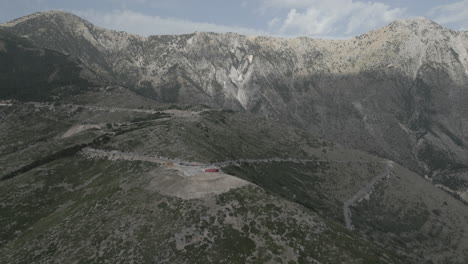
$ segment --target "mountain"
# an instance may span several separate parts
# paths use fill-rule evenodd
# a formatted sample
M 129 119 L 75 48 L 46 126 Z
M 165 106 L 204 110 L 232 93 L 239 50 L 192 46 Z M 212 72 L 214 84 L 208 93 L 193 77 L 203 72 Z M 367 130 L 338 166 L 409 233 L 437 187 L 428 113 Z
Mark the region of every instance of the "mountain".
M 346 40 L 289 39 L 243 36 L 236 34 L 195 33 L 190 35 L 144 37 L 102 29 L 74 15 L 58 11 L 49 11 L 20 18 L 0 26 L 0 100 L 0 149 L 0 222 L 4 227 L 0 234 L 1 263 L 48 262 L 119 262 L 196 263 L 219 262 L 252 263 L 467 263 L 468 181 L 467 123 L 468 33 L 448 30 L 424 18 L 397 21 L 383 28 Z M 213 174 L 203 172 L 207 168 L 219 170 Z
M 424 18 L 397 21 L 383 28 L 346 40 L 317 40 L 306 38 L 285 39 L 269 37 L 249 37 L 236 34 L 195 33 L 187 35 L 143 37 L 99 28 L 74 15 L 58 11 L 50 11 L 21 18 L 2 25 L 5 30 L 25 37 L 40 47 L 55 50 L 80 59 L 85 65 L 114 82 L 132 88 L 143 96 L 165 103 L 205 104 L 210 106 L 251 112 L 303 128 L 350 147 L 361 149 L 398 162 L 420 174 L 428 177 L 460 194 L 468 187 L 467 179 L 468 154 L 466 147 L 468 84 L 468 33 L 448 30 Z M 463 182 L 454 185 L 450 182 Z
M 0 91 L 1 96 L 7 98 L 27 100 L 52 100 L 53 96 L 75 95 L 96 85 L 99 78 L 91 71 L 81 64 L 75 59 L 71 57 L 55 51 L 36 47 L 26 39 L 15 36 L 3 30 L 0 30 L 0 83 L 2 87 Z
M 140 95 L 131 89 L 126 88 L 119 85 L 113 85 L 110 80 L 98 74 L 81 62 L 78 58 L 45 48 L 38 47 L 26 38 L 15 35 L 0 28 L 0 84 L 2 88 L 0 92 L 0 98 L 24 101 L 55 101 L 77 103 L 87 103 L 98 102 L 103 105 L 107 104 L 134 107 L 154 104 L 154 101 Z

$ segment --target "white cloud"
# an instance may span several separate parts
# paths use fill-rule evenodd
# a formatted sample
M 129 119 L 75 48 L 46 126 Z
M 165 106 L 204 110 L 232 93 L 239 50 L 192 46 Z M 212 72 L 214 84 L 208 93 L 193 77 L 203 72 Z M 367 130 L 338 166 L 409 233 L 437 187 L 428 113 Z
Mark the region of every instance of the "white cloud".
M 276 17 L 277 18 L 274 18 L 268 22 L 269 29 L 271 29 L 275 27 L 280 23 L 281 23 L 281 19 Z
M 435 21 L 441 24 L 459 24 L 463 28 L 468 26 L 468 0 L 461 1 L 449 4 L 443 5 L 438 6 L 431 9 L 430 15 L 433 16 Z
M 106 28 L 128 32 L 145 36 L 151 35 L 174 34 L 181 34 L 192 33 L 196 31 L 203 32 L 234 32 L 246 35 L 266 35 L 266 32 L 248 28 L 232 26 L 228 26 L 216 24 L 200 22 L 196 22 L 175 18 L 165 18 L 157 16 L 151 16 L 129 10 L 115 10 L 108 12 L 100 12 L 93 10 L 88 10 L 84 11 L 71 11 L 96 25 Z
M 356 35 L 389 23 L 396 19 L 404 17 L 406 12 L 405 8 L 393 8 L 385 4 L 378 2 L 365 2 L 349 0 L 330 0 L 326 1 L 314 0 L 263 0 L 263 4 L 262 8 L 266 9 L 271 8 L 290 10 L 285 18 L 281 18 L 281 22 L 277 23 L 279 18 L 274 18 L 275 23 L 280 34 L 291 35 L 297 35 L 320 36 L 328 35 L 340 37 Z

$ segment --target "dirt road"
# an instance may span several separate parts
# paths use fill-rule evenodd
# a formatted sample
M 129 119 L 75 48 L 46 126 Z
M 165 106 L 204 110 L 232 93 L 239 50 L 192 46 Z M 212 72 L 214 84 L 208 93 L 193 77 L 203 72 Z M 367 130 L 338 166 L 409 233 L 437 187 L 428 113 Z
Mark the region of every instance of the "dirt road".
M 350 230 L 353 230 L 354 228 L 352 224 L 352 215 L 350 209 L 350 207 L 360 201 L 373 192 L 374 186 L 382 180 L 386 178 L 390 178 L 390 171 L 393 167 L 393 161 L 386 161 L 387 165 L 384 172 L 376 176 L 349 199 L 344 202 L 343 209 L 346 227 Z

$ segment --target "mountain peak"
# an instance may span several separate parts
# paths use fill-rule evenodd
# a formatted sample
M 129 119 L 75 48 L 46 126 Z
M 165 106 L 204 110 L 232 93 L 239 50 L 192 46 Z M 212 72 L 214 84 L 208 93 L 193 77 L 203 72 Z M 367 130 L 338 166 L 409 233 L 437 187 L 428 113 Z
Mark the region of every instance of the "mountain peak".
M 388 26 L 393 27 L 402 27 L 414 29 L 442 29 L 443 27 L 435 22 L 425 17 L 413 17 L 415 18 L 400 19 L 395 21 Z
M 39 18 L 61 17 L 63 17 L 82 20 L 80 17 L 74 14 L 60 10 L 47 10 L 49 11 L 38 12 L 18 18 L 0 25 L 3 26 L 8 27 L 12 27 L 20 23 L 25 22 L 32 19 Z
M 35 13 L 41 15 L 73 15 L 72 13 L 66 12 L 62 10 L 49 10 L 47 11 L 39 12 Z
M 410 18 L 404 19 L 400 19 L 396 21 L 399 21 L 409 23 L 414 23 L 427 24 L 436 23 L 426 17 L 420 16 L 417 17 Z

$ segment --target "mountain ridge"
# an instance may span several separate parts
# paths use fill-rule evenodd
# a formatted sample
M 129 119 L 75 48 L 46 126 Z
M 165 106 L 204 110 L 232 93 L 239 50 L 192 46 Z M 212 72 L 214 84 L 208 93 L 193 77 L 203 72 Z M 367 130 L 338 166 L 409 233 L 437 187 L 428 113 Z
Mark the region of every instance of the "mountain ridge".
M 247 37 L 268 37 L 282 39 L 289 39 L 304 38 L 320 40 L 340 41 L 344 41 L 348 39 L 323 39 L 306 36 L 286 37 L 267 35 L 245 35 L 234 32 L 225 32 L 225 33 L 205 31 L 195 31 L 191 33 L 179 34 L 157 34 L 145 36 L 120 30 L 107 29 L 106 27 L 94 26 L 100 29 L 111 31 L 117 33 L 124 33 L 143 38 L 148 38 L 156 36 L 179 35 L 177 36 L 185 35 L 189 35 L 197 33 L 226 34 L 235 34 Z M 0 24 L 0 26 L 11 27 L 19 23 L 25 22 L 30 19 L 43 16 L 58 16 L 70 18 L 91 24 L 92 23 L 71 12 L 57 9 L 58 10 L 50 10 L 37 12 L 14 19 Z M 399 24 L 403 26 L 413 24 L 420 25 L 426 27 L 431 25 L 441 29 L 456 32 L 466 32 L 466 30 L 456 30 L 445 27 L 426 17 L 422 16 L 417 16 L 410 18 L 397 19 L 379 28 L 371 30 L 369 32 L 349 37 L 350 38 L 356 38 L 362 35 L 365 35 L 371 32 L 380 30 L 394 24 Z
M 176 36 L 168 35 L 144 37 L 101 29 L 74 15 L 56 11 L 44 14 L 36 14 L 27 19 L 20 19 L 4 29 L 21 36 L 25 36 L 37 46 L 54 50 L 76 57 L 101 76 L 159 102 L 168 103 L 201 104 L 222 108 L 251 112 L 307 129 L 352 148 L 358 148 L 399 162 L 421 174 L 433 175 L 448 167 L 435 167 L 427 163 L 435 163 L 434 156 L 455 164 L 467 164 L 468 156 L 465 146 L 468 139 L 464 131 L 468 130 L 468 110 L 464 106 L 468 96 L 466 88 L 468 84 L 468 34 L 446 29 L 425 18 L 396 21 L 380 29 L 346 40 L 318 40 L 307 38 L 284 39 L 264 36 L 252 37 L 231 33 L 196 33 Z

